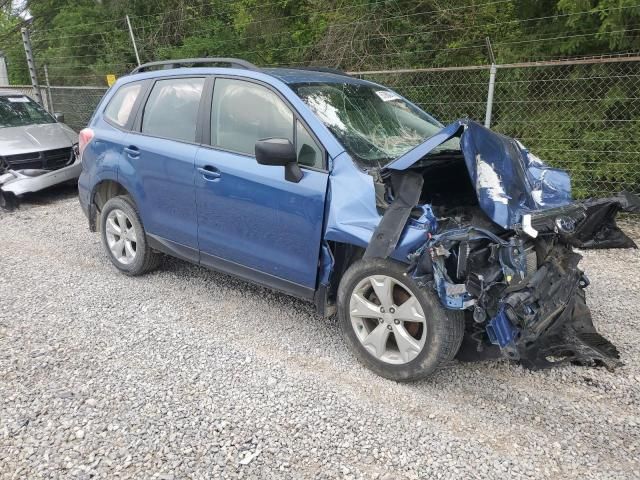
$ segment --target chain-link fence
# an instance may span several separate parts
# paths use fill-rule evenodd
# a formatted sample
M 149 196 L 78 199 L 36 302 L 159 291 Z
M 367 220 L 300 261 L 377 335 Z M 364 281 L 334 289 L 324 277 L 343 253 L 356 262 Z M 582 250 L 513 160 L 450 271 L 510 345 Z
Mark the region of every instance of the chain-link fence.
M 107 92 L 107 87 L 90 87 L 92 86 L 63 87 L 51 86 L 51 98 L 54 111 L 59 112 L 64 114 L 66 123 L 72 128 L 78 131 L 87 125 L 95 109 L 103 96 Z
M 49 87 L 40 87 L 44 108 L 51 113 L 60 113 L 64 115 L 65 123 L 78 132 L 87 125 L 95 109 L 108 88 L 99 86 L 95 87 L 89 86 L 52 86 L 49 93 Z M 0 90 L 7 90 L 26 95 L 34 99 L 36 98 L 35 92 L 33 86 L 23 85 L 0 86 Z
M 612 194 L 624 190 L 640 193 L 640 63 L 637 58 L 624 59 L 554 62 L 511 65 L 498 65 L 490 126 L 495 130 L 518 139 L 533 152 L 552 165 L 571 172 L 575 197 L 583 197 Z M 358 76 L 390 86 L 445 123 L 465 116 L 480 121 L 485 121 L 490 74 L 490 66 L 482 67 L 445 68 L 397 71 L 359 72 Z
M 640 63 L 638 58 L 555 62 L 497 66 L 491 125 L 494 130 L 519 139 L 533 152 L 552 165 L 569 171 L 572 175 L 574 195 L 580 197 L 609 195 L 624 190 L 640 193 Z M 483 122 L 485 118 L 490 76 L 490 66 L 356 72 L 357 76 L 390 86 L 445 123 L 465 116 Z M 43 101 L 52 100 L 50 111 L 63 113 L 68 124 L 77 131 L 86 125 L 107 87 L 53 86 L 49 97 L 46 87 L 42 89 Z M 0 88 L 16 88 L 23 93 L 32 94 L 30 86 Z

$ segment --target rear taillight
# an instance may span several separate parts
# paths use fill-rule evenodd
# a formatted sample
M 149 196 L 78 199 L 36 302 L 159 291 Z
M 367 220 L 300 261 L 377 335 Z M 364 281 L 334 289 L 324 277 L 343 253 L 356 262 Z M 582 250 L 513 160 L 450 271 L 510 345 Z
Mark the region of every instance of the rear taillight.
M 86 147 L 91 141 L 94 137 L 94 131 L 90 128 L 85 128 L 79 132 L 79 140 L 78 145 L 79 155 L 81 156 Z

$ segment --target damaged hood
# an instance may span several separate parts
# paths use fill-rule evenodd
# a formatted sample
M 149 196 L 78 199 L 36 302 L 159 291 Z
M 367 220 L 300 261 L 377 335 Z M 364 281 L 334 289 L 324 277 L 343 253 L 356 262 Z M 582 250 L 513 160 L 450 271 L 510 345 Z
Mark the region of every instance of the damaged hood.
M 460 137 L 460 147 L 463 154 L 468 172 L 477 194 L 480 207 L 495 223 L 506 229 L 513 228 L 522 223 L 523 215 L 545 209 L 566 205 L 572 203 L 569 173 L 548 166 L 524 147 L 519 141 L 494 132 L 475 122 L 468 120 L 458 120 L 384 167 L 383 171 L 408 169 L 444 143 L 455 137 Z
M 0 128 L 0 154 L 5 155 L 13 155 L 68 147 L 76 142 L 77 135 L 72 129 L 65 125 L 60 123 L 50 123 L 48 124 L 37 124 L 24 126 Z

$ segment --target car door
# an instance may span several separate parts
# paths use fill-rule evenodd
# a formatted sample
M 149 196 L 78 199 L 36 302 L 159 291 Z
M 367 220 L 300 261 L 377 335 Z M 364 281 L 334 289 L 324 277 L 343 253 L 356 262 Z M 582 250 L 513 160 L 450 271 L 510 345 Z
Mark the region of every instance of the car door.
M 156 80 L 151 88 L 146 102 L 139 112 L 134 131 L 128 133 L 124 140 L 124 159 L 118 175 L 134 183 L 133 190 L 136 194 L 136 201 L 147 233 L 160 242 L 192 260 L 198 261 L 197 222 L 194 183 L 194 161 L 199 148 L 197 127 L 200 104 L 205 82 L 205 77 L 175 77 Z
M 328 174 L 325 169 L 325 155 L 323 149 L 287 102 L 277 93 L 264 84 L 237 78 L 216 78 L 211 101 L 211 114 L 207 138 L 209 145 L 201 147 L 196 157 L 196 198 L 198 214 L 198 239 L 202 264 L 230 272 L 304 298 L 312 298 L 316 285 Z M 284 167 L 260 165 L 255 160 L 255 142 L 266 138 L 286 138 L 296 145 L 303 178 L 297 183 L 285 180 Z

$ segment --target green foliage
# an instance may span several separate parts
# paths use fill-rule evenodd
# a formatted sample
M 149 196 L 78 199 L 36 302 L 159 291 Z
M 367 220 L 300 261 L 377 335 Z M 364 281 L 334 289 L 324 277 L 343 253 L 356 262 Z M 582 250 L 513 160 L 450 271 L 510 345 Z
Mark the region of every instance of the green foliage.
M 123 74 L 136 63 L 124 18 L 128 14 L 132 21 L 143 61 L 186 56 L 221 55 L 238 55 L 262 64 L 319 64 L 352 70 L 485 64 L 488 60 L 484 39 L 490 36 L 499 64 L 566 56 L 597 55 L 623 51 L 637 51 L 640 46 L 640 6 L 637 0 L 515 0 L 508 1 L 452 0 L 446 3 L 437 0 L 159 0 L 152 2 L 117 0 L 33 0 L 27 4 L 33 17 L 33 41 L 39 63 L 51 65 L 56 83 L 78 83 L 77 77 L 102 81 L 105 73 Z M 0 22 L 0 36 L 18 21 L 5 13 Z M 19 34 L 7 39 L 13 48 L 19 47 Z
M 503 64 L 568 57 L 597 56 L 640 51 L 640 0 L 343 0 L 73 0 L 31 0 L 27 6 L 33 18 L 32 36 L 40 78 L 46 62 L 53 85 L 105 85 L 105 74 L 124 75 L 137 64 L 124 17 L 130 15 L 142 61 L 203 56 L 237 56 L 261 65 L 321 65 L 351 70 L 403 69 L 488 64 L 485 37 L 490 38 L 498 63 Z M 621 187 L 640 191 L 640 118 L 640 69 L 629 63 L 588 66 L 499 69 L 493 123 L 495 129 L 518 137 L 539 156 L 573 172 L 575 192 L 580 196 L 608 193 Z M 489 72 L 478 71 L 378 76 L 374 79 L 390 85 L 446 122 L 466 115 L 483 120 Z M 0 11 L 0 48 L 7 54 L 11 83 L 29 83 L 19 32 L 20 17 Z

